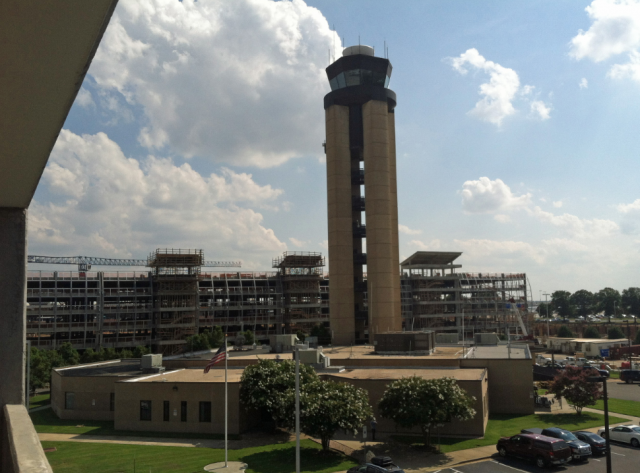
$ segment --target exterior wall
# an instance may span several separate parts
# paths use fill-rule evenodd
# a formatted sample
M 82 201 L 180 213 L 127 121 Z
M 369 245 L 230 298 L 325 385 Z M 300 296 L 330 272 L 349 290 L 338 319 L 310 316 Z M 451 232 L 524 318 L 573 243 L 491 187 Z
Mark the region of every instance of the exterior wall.
M 487 380 L 486 375 L 482 380 L 466 381 L 458 381 L 459 386 L 477 399 L 474 408 L 477 414 L 471 421 L 454 421 L 440 428 L 441 435 L 472 437 L 480 437 L 484 436 L 488 415 L 486 407 Z M 378 405 L 387 387 L 394 380 L 384 379 L 352 379 L 341 377 L 334 377 L 330 375 L 321 375 L 321 378 L 339 382 L 346 382 L 368 391 L 370 403 L 373 407 L 374 415 L 378 423 L 378 432 L 391 433 L 421 433 L 420 428 L 408 429 L 397 428 L 392 420 L 383 418 L 379 413 Z
M 391 179 L 392 167 L 392 157 L 390 151 L 391 143 L 389 137 L 390 131 L 388 106 L 386 102 L 372 100 L 362 105 L 364 142 L 363 152 L 364 157 L 367 240 L 367 276 L 369 323 L 369 340 L 373 341 L 375 334 L 390 331 L 399 331 L 403 328 L 400 307 L 400 287 L 398 261 L 397 237 L 398 227 L 394 222 L 397 212 L 397 197 L 392 191 L 395 186 Z
M 345 106 L 333 105 L 326 110 L 326 151 L 327 173 L 328 223 L 329 267 L 331 276 L 330 281 L 330 321 L 333 334 L 333 345 L 349 345 L 355 342 L 354 285 L 352 221 L 351 166 L 349 135 L 349 108 Z
M 115 429 L 119 430 L 199 433 L 224 434 L 224 383 L 213 383 L 165 382 L 119 382 L 115 384 L 116 402 Z M 228 384 L 228 434 L 239 434 L 254 425 L 256 421 L 255 416 L 250 416 L 241 406 L 239 400 L 239 382 Z M 212 403 L 212 422 L 199 422 L 199 405 L 201 401 Z M 140 404 L 143 400 L 152 402 L 152 421 L 140 421 Z M 163 401 L 170 401 L 170 421 L 163 421 Z M 187 401 L 187 422 L 181 422 L 181 401 Z
M 93 420 L 114 420 L 114 412 L 110 410 L 110 395 L 115 392 L 115 382 L 129 378 L 120 376 L 85 376 L 79 377 L 63 376 L 53 369 L 51 387 L 51 405 L 53 410 L 60 419 Z M 65 409 L 65 395 L 68 391 L 75 393 L 75 409 Z
M 479 359 L 471 358 L 460 360 L 460 368 L 487 368 L 490 380 L 488 392 L 489 402 L 489 409 L 492 414 L 533 414 L 535 409 L 532 397 L 533 376 L 531 359 Z

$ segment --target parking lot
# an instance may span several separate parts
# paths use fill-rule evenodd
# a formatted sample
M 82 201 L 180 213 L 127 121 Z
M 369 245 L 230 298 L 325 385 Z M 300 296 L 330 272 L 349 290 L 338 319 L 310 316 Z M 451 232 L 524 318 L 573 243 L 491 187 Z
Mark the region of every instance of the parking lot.
M 618 380 L 609 380 L 607 384 L 608 395 L 610 399 L 611 398 L 627 400 L 632 401 L 640 401 L 640 383 L 636 382 L 632 384 L 627 384 Z
M 606 456 L 591 457 L 588 462 L 578 463 L 571 462 L 566 466 L 547 468 L 538 468 L 533 464 L 521 459 L 511 457 L 501 458 L 496 454 L 493 459 L 477 463 L 438 470 L 439 473 L 507 473 L 516 471 L 525 472 L 537 472 L 554 471 L 570 473 L 606 473 Z M 635 472 L 640 470 L 640 449 L 635 449 L 631 447 L 619 444 L 612 444 L 612 470 L 618 472 Z

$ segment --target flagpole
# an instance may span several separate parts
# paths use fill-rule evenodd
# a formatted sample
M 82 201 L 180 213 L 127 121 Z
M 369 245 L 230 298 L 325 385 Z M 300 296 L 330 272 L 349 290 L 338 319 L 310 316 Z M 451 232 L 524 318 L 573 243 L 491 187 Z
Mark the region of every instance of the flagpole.
M 227 379 L 227 365 L 228 367 L 227 361 L 228 357 L 227 344 L 227 338 L 225 334 L 225 468 L 229 467 L 228 466 L 228 437 L 227 433 L 228 427 L 228 400 Z

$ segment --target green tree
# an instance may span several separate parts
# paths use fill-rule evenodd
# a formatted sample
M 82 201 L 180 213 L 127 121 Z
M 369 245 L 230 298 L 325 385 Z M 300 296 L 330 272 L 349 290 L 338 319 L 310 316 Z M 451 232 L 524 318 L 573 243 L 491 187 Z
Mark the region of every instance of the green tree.
M 636 345 L 640 345 L 640 330 L 637 330 L 634 341 L 635 346 Z
M 140 358 L 144 355 L 150 353 L 150 351 L 146 346 L 142 345 L 139 345 L 141 346 L 137 346 L 134 350 L 133 355 L 136 358 Z
M 224 335 L 221 327 L 217 326 L 213 326 L 211 331 L 205 330 L 202 335 L 206 337 L 209 345 L 212 348 L 217 348 L 223 345 L 224 339 Z
M 36 389 L 42 388 L 49 382 L 51 366 L 49 359 L 43 352 L 34 347 L 31 348 L 30 365 L 30 374 L 29 379 L 31 392 L 35 392 Z
M 542 302 L 541 302 L 536 309 L 536 310 L 540 316 L 541 317 L 546 318 L 548 314 L 550 318 L 553 314 L 549 304 Z
M 577 314 L 581 316 L 586 316 L 592 313 L 594 308 L 594 294 L 586 290 L 578 290 L 570 296 L 570 302 L 575 308 Z
M 600 332 L 596 327 L 590 326 L 585 329 L 585 330 L 583 334 L 583 338 L 597 339 L 601 338 Z
M 62 366 L 70 366 L 79 364 L 80 360 L 80 356 L 78 352 L 72 345 L 70 342 L 65 342 L 58 348 L 58 352 L 62 360 Z
M 558 396 L 564 397 L 575 410 L 578 415 L 581 415 L 583 407 L 594 405 L 596 401 L 602 398 L 602 392 L 600 383 L 590 382 L 590 375 L 587 371 L 577 367 L 567 366 L 565 370 L 560 370 L 558 374 L 553 380 L 550 387 L 549 392 Z
M 630 288 L 623 290 L 621 297 L 621 304 L 625 313 L 633 315 L 640 316 L 640 288 L 634 287 L 630 287 Z
M 131 350 L 127 349 L 121 349 L 119 353 L 119 358 L 123 359 L 127 359 L 134 358 L 133 356 L 133 352 Z
M 304 342 L 307 336 L 307 334 L 302 331 L 298 331 L 296 334 L 297 338 L 301 341 L 299 342 Z
M 100 357 L 101 361 L 105 361 L 114 360 L 119 358 L 118 354 L 114 348 L 109 347 L 109 348 L 104 349 L 100 350 Z
M 186 337 L 186 349 L 189 351 L 201 351 L 210 349 L 212 347 L 209 343 L 209 336 L 204 334 L 197 334 L 190 336 Z
M 550 304 L 552 309 L 558 313 L 558 315 L 565 317 L 570 317 L 574 315 L 575 311 L 574 305 L 571 302 L 571 293 L 567 291 L 559 290 L 553 292 L 551 296 L 551 300 Z
M 557 336 L 563 338 L 570 338 L 574 337 L 574 336 L 573 332 L 566 326 L 564 325 L 560 327 L 558 331 Z
M 326 345 L 331 344 L 332 338 L 331 333 L 327 327 L 323 324 L 319 324 L 312 327 L 310 332 L 310 336 L 314 336 L 318 338 L 318 345 Z
M 91 363 L 97 361 L 99 361 L 99 354 L 98 354 L 91 348 L 87 348 L 89 349 L 84 350 L 83 354 L 81 355 L 80 362 L 84 364 L 85 363 Z
M 249 345 L 253 345 L 253 344 L 255 341 L 254 333 L 250 330 L 246 330 L 243 335 L 244 335 L 244 340 L 245 344 Z
M 328 450 L 330 441 L 340 429 L 346 433 L 357 433 L 361 428 L 372 416 L 372 409 L 369 403 L 368 392 L 351 384 L 318 380 L 305 385 L 300 394 L 301 430 L 306 434 L 313 437 L 320 438 L 323 450 Z M 295 406 L 295 393 L 294 389 L 289 389 L 285 401 L 293 412 Z M 294 428 L 293 423 L 285 427 Z
M 476 399 L 461 388 L 453 378 L 426 379 L 417 376 L 413 376 L 394 381 L 388 386 L 379 404 L 379 410 L 382 417 L 391 419 L 400 427 L 407 428 L 420 427 L 424 437 L 426 446 L 430 447 L 431 443 L 430 439 L 433 426 L 454 420 L 468 420 L 473 418 L 477 412 L 472 407 Z
M 596 306 L 599 311 L 603 311 L 605 316 L 615 316 L 614 307 L 619 308 L 621 303 L 621 298 L 620 293 L 616 290 L 608 287 L 601 290 L 595 294 Z
M 624 333 L 620 328 L 616 326 L 613 326 L 608 329 L 607 334 L 608 338 L 611 339 L 622 339 L 626 338 L 625 334 Z
M 248 408 L 266 412 L 278 425 L 291 425 L 292 418 L 295 414 L 286 395 L 289 390 L 294 390 L 295 384 L 295 363 L 291 360 L 285 360 L 277 362 L 273 360 L 259 360 L 257 364 L 248 366 L 242 374 L 240 386 L 240 400 Z M 300 364 L 300 382 L 301 390 L 310 383 L 318 381 L 318 377 L 314 369 L 308 365 Z

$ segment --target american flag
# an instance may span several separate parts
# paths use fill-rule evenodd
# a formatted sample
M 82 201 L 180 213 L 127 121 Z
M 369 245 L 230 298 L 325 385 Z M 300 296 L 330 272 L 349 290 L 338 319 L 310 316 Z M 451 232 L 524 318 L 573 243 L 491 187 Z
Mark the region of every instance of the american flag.
M 212 366 L 221 361 L 225 360 L 227 356 L 227 353 L 226 346 L 222 346 L 218 350 L 213 357 L 209 362 L 204 369 L 204 374 L 208 373 Z

